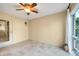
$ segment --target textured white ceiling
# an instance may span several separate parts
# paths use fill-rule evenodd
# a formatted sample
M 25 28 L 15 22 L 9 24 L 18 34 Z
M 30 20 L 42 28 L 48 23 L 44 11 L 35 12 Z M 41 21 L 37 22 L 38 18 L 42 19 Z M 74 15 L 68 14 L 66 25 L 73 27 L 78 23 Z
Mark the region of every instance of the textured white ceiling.
M 67 9 L 68 5 L 68 3 L 36 3 L 39 4 L 35 7 L 37 8 L 39 13 L 38 14 L 32 13 L 28 16 L 27 15 L 25 11 L 16 11 L 17 8 L 21 8 L 21 6 L 17 3 L 0 3 L 0 12 L 4 12 L 10 14 L 21 18 L 26 19 L 28 18 L 30 20 L 40 17 L 53 14 L 56 13 L 61 12 Z

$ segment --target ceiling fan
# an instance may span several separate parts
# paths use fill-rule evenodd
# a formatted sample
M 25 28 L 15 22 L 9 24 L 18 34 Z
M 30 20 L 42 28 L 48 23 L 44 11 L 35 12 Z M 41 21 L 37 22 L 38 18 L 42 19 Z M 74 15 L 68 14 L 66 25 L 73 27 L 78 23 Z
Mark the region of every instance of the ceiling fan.
M 28 16 L 31 12 L 35 13 L 38 13 L 37 9 L 35 8 L 37 5 L 37 3 L 18 3 L 24 8 L 18 9 L 15 10 L 19 11 L 24 10 L 27 14 Z

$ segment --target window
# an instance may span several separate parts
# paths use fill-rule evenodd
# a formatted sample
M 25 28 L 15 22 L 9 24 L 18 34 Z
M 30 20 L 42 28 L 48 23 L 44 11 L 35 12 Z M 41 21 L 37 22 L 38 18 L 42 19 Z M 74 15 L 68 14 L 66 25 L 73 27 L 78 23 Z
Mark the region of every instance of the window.
M 79 9 L 78 9 L 73 16 L 74 23 L 73 21 L 74 27 L 73 26 L 74 30 L 73 28 L 73 33 L 74 39 L 73 37 L 74 49 L 78 51 L 79 51 Z
M 0 42 L 10 41 L 9 40 L 9 21 L 3 20 L 0 19 Z

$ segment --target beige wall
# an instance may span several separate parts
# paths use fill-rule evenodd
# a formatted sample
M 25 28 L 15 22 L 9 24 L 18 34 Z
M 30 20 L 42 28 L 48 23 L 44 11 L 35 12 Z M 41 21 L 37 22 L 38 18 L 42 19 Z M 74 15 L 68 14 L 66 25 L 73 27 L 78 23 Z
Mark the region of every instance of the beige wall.
M 9 39 L 10 39 L 9 43 L 8 41 L 6 42 L 0 43 L 0 47 L 1 47 L 11 44 L 20 42 L 26 40 L 28 40 L 28 23 L 26 26 L 25 23 L 26 20 L 20 18 L 10 15 L 9 15 L 5 13 L 1 13 L 0 11 L 0 19 L 7 20 L 10 22 L 10 27 L 9 25 L 10 29 L 9 30 L 10 34 L 9 32 L 10 36 Z
M 62 47 L 64 43 L 65 39 L 65 28 L 66 16 L 66 12 L 63 12 L 59 13 L 47 16 L 35 19 L 29 21 L 29 38 L 30 40 L 34 40 L 42 42 L 49 44 L 53 44 L 55 46 Z

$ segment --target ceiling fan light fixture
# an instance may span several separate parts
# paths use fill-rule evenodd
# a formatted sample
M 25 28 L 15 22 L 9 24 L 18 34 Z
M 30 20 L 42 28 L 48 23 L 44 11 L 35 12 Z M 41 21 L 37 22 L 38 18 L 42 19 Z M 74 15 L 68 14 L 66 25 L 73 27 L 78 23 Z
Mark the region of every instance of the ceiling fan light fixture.
M 24 8 L 20 9 L 15 9 L 18 10 L 24 10 L 27 14 L 28 16 L 31 12 L 35 13 L 38 13 L 37 9 L 34 7 L 37 6 L 37 3 L 18 3 Z
M 27 12 L 30 13 L 31 11 L 32 10 L 26 8 L 24 9 L 26 13 Z

